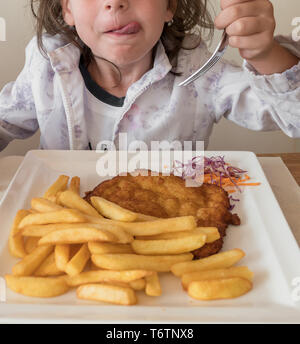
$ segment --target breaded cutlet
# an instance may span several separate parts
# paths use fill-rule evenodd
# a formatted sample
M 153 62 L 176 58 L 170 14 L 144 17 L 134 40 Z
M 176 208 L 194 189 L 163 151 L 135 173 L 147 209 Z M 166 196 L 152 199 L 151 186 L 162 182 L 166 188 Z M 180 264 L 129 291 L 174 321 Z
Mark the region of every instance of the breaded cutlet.
M 161 174 L 157 176 L 151 176 L 148 170 L 148 176 L 142 175 L 133 176 L 129 174 L 126 176 L 117 176 L 101 183 L 92 190 L 86 193 L 85 199 L 90 203 L 90 197 L 95 196 L 100 196 L 125 208 L 132 211 L 161 218 L 166 218 L 190 215 L 196 216 L 198 226 L 209 227 L 217 227 L 220 234 L 220 239 L 206 244 L 202 247 L 192 252 L 195 259 L 205 257 L 216 253 L 221 250 L 228 225 L 240 225 L 240 220 L 237 214 L 233 214 L 229 211 L 230 205 L 228 194 L 224 189 L 216 185 L 205 183 L 198 187 L 186 187 L 185 181 L 180 177 L 172 175 L 166 176 Z

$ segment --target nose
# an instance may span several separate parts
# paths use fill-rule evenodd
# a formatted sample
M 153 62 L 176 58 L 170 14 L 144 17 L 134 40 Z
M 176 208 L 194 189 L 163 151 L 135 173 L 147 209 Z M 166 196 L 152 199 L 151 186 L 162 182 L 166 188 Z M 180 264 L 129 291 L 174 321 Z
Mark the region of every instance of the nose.
M 113 11 L 124 10 L 128 8 L 128 0 L 109 0 L 105 1 L 105 10 L 109 11 Z

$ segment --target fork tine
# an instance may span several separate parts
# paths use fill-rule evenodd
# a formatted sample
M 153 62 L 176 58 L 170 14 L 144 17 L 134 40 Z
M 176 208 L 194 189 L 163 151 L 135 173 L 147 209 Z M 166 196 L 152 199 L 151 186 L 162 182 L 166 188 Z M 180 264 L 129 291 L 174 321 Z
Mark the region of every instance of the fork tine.
M 188 85 L 204 74 L 218 62 L 224 54 L 226 49 L 228 45 L 228 37 L 225 30 L 223 32 L 222 38 L 217 47 L 215 51 L 206 63 L 189 77 L 180 83 L 179 86 L 184 86 Z
M 184 81 L 183 82 L 178 85 L 180 86 L 186 86 L 188 85 L 197 79 L 202 75 L 204 74 L 211 68 L 220 60 L 221 56 L 217 56 L 217 55 L 215 56 L 209 60 L 208 60 L 206 64 Z

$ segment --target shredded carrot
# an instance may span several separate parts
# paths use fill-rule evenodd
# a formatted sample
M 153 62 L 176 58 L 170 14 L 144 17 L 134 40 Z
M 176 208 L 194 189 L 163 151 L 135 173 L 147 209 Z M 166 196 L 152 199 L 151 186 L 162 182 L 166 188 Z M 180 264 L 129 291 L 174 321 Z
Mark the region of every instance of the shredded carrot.
M 244 183 L 252 178 L 248 177 L 250 176 L 246 174 L 242 178 L 230 177 L 232 178 L 227 177 L 223 177 L 221 180 L 221 186 L 224 187 L 229 187 L 235 186 L 235 184 L 239 186 L 257 186 L 261 184 L 262 183 Z M 220 177 L 220 176 L 213 174 L 205 174 L 204 177 L 204 182 L 209 183 L 213 182 L 212 181 L 212 179 L 218 181 L 219 181 Z M 231 193 L 235 192 L 235 190 L 229 190 L 226 192 Z M 220 185 L 220 182 L 217 182 L 218 185 Z

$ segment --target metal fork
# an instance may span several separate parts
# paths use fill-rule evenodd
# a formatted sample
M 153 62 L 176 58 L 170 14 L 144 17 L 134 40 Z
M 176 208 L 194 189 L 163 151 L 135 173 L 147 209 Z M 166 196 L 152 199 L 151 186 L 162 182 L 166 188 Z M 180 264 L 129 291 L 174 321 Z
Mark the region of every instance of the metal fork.
M 189 77 L 178 85 L 181 86 L 186 86 L 197 79 L 203 75 L 217 63 L 221 58 L 224 54 L 228 45 L 228 37 L 225 30 L 224 30 L 220 41 L 214 52 L 208 61 L 194 73 Z

